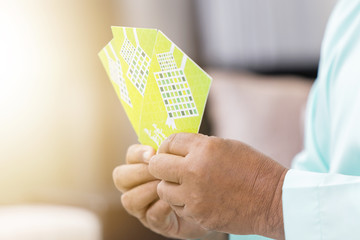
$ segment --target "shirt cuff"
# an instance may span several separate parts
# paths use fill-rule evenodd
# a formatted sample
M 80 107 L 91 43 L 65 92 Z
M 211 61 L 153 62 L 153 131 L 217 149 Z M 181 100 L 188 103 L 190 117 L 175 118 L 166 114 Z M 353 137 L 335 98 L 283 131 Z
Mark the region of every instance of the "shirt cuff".
M 291 240 L 304 239 L 310 240 L 315 239 L 321 239 L 320 209 L 319 203 L 320 204 L 318 192 L 318 188 L 325 178 L 326 174 L 302 171 L 292 169 L 287 172 L 284 180 L 282 197 L 283 205 L 283 214 L 285 234 L 286 238 Z

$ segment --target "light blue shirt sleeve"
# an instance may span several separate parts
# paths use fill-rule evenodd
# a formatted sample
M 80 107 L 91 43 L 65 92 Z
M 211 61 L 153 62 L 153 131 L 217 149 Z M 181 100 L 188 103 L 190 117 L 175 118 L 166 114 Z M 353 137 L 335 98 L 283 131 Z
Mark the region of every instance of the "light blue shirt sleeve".
M 329 21 L 323 44 L 318 78 L 311 92 L 307 108 L 307 114 L 304 150 L 294 159 L 293 168 L 286 175 L 283 188 L 283 208 L 285 233 L 286 239 L 297 240 L 360 239 L 360 101 L 360 0 L 341 0 L 337 5 Z
M 283 187 L 283 207 L 285 235 L 287 240 L 303 240 L 360 239 L 360 100 L 360 0 L 340 0 L 330 18 L 323 42 L 318 77 L 309 96 L 307 111 L 304 149 L 294 160 L 292 168 L 286 175 Z M 230 240 L 253 239 L 267 239 L 256 236 L 239 236 L 231 235 Z
M 286 177 L 286 182 L 283 195 L 286 239 L 326 240 L 327 239 L 360 239 L 360 229 L 359 225 L 360 213 L 360 177 L 337 174 L 325 173 L 318 173 L 296 170 L 290 170 Z

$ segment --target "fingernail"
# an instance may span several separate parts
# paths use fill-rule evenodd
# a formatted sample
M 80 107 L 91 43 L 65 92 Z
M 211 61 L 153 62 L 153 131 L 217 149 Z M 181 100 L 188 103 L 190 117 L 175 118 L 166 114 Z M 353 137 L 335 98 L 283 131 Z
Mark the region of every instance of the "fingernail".
M 151 159 L 152 153 L 151 151 L 145 151 L 143 154 L 144 162 L 149 163 L 150 159 Z

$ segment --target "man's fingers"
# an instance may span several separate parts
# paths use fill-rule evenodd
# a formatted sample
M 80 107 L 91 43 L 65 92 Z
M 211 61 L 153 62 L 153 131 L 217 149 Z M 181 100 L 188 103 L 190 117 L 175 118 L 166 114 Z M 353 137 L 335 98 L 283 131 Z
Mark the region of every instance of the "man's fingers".
M 147 210 L 152 203 L 159 199 L 157 193 L 157 185 L 160 181 L 153 181 L 139 186 L 125 193 L 121 196 L 121 201 L 124 207 L 127 211 L 130 214 L 140 219 L 144 218 Z
M 167 153 L 181 156 L 185 156 L 189 153 L 191 145 L 192 147 L 195 141 L 199 140 L 197 139 L 203 136 L 202 135 L 191 133 L 176 133 L 178 134 L 173 134 L 163 141 L 158 150 L 158 153 Z
M 185 203 L 186 196 L 181 192 L 181 185 L 176 184 L 164 181 L 161 181 L 157 186 L 157 192 L 160 199 L 166 202 L 171 206 L 178 207 L 184 207 Z
M 170 182 L 182 184 L 182 179 L 181 175 L 185 159 L 182 157 L 175 155 L 161 153 L 158 154 L 152 157 L 149 163 L 149 172 L 156 178 Z
M 157 179 L 149 173 L 148 166 L 148 165 L 143 163 L 139 163 L 137 164 L 132 164 L 122 165 L 115 168 L 113 172 L 113 180 L 115 184 L 115 185 L 119 191 L 124 192 L 134 187 L 147 182 L 152 181 Z
M 179 231 L 181 231 L 182 238 L 186 237 L 191 239 L 196 238 L 201 238 L 198 236 L 203 236 L 207 234 L 208 231 L 198 226 L 191 221 L 188 222 L 183 219 L 179 218 L 174 211 L 167 202 L 162 200 L 158 200 L 150 207 L 146 213 L 146 219 L 140 220 L 143 224 L 159 234 L 166 235 L 173 237 L 175 236 L 179 236 Z
M 153 229 L 159 230 L 159 234 L 160 233 L 165 230 L 168 230 L 171 223 L 172 218 L 174 213 L 168 203 L 162 200 L 157 200 L 154 204 L 150 206 L 146 213 L 146 218 L 142 221 L 145 221 L 148 226 Z
M 150 159 L 156 153 L 154 149 L 151 146 L 136 144 L 131 146 L 128 149 L 126 157 L 126 161 L 128 164 L 141 163 L 147 163 Z

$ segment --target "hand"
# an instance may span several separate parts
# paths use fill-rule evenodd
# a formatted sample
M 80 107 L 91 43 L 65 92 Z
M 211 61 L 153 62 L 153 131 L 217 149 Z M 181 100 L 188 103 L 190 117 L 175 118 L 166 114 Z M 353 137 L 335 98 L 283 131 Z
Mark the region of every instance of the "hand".
M 211 230 L 237 234 L 256 234 L 278 239 L 284 239 L 282 208 L 282 185 L 287 169 L 263 154 L 238 141 L 228 140 L 196 134 L 187 133 L 173 134 L 161 144 L 157 154 L 150 159 L 149 170 L 151 174 L 162 181 L 158 184 L 157 191 L 160 199 L 169 204 L 178 216 L 184 220 Z
M 198 238 L 212 235 L 213 233 L 204 229 L 196 224 L 189 223 L 177 215 L 167 202 L 159 199 L 157 192 L 157 186 L 160 181 L 152 176 L 148 170 L 148 162 L 155 153 L 154 149 L 148 146 L 138 145 L 133 145 L 128 150 L 126 160 L 128 164 L 119 166 L 114 169 L 113 176 L 114 182 L 117 188 L 123 193 L 121 199 L 123 205 L 128 213 L 136 217 L 141 221 L 143 225 L 147 227 L 153 231 L 168 237 L 179 238 Z

